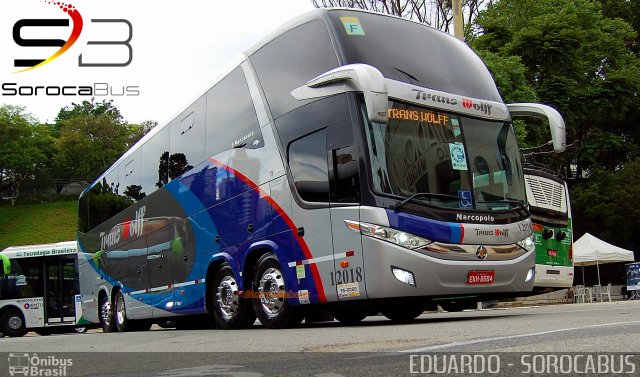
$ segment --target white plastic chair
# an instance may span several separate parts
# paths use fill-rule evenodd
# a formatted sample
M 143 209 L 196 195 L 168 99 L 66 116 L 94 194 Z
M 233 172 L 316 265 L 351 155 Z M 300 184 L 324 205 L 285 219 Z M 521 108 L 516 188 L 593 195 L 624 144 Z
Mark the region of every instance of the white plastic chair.
M 592 298 L 596 301 L 601 302 L 602 300 L 602 286 L 599 284 L 597 284 L 592 287 Z
M 574 303 L 585 303 L 586 299 L 586 290 L 584 286 L 582 285 L 577 285 L 573 288 L 574 292 Z
M 599 297 L 600 297 L 599 301 L 604 303 L 603 296 L 608 298 L 608 302 L 611 302 L 611 283 L 610 283 L 605 287 L 600 287 Z

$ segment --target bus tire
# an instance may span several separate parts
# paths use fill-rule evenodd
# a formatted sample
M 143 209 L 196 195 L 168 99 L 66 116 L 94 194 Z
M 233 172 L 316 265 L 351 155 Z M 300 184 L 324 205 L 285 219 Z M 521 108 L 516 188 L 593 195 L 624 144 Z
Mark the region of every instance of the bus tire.
M 118 332 L 124 332 L 131 331 L 131 321 L 127 318 L 126 311 L 125 300 L 124 296 L 121 291 L 117 291 L 115 297 L 115 310 L 113 315 L 116 328 Z
M 218 327 L 224 329 L 239 329 L 251 327 L 255 321 L 256 316 L 251 305 L 251 301 L 240 296 L 237 283 L 232 270 L 228 263 L 223 263 L 214 275 L 211 294 L 213 318 Z
M 451 312 L 461 312 L 468 309 L 473 309 L 477 307 L 477 303 L 473 302 L 464 302 L 451 301 L 447 302 L 441 302 L 440 305 L 444 311 Z
M 424 306 L 419 304 L 410 303 L 406 303 L 402 304 L 399 303 L 394 305 L 387 305 L 381 309 L 381 313 L 387 318 L 394 322 L 399 323 L 405 323 L 410 322 L 414 320 L 421 315 L 424 311 Z
M 299 325 L 305 315 L 300 308 L 290 305 L 286 298 L 286 288 L 281 267 L 276 257 L 272 254 L 265 254 L 257 262 L 253 280 L 253 290 L 260 296 L 253 299 L 253 305 L 255 313 L 260 321 L 266 328 L 273 329 L 287 328 Z
M 111 309 L 111 304 L 106 294 L 100 295 L 99 310 L 99 316 L 100 322 L 103 332 L 108 333 L 114 332 L 115 328 L 114 323 L 114 317 L 113 312 Z
M 363 320 L 368 316 L 369 312 L 369 308 L 363 307 L 336 307 L 331 309 L 330 310 L 330 314 L 337 320 L 342 323 L 349 324 L 353 324 L 359 322 Z
M 21 311 L 16 308 L 12 307 L 2 313 L 0 317 L 0 332 L 10 337 L 22 337 L 28 332 L 26 326 L 25 320 L 23 315 Z

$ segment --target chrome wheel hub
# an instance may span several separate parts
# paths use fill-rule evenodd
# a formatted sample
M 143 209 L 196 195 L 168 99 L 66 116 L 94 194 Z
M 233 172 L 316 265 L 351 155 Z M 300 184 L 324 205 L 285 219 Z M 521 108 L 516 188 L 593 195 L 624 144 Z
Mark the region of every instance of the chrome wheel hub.
M 126 317 L 124 301 L 124 297 L 122 295 L 118 295 L 117 301 L 116 304 L 116 323 L 121 326 L 124 322 Z
M 216 297 L 217 306 L 219 309 L 220 313 L 224 320 L 231 320 L 237 311 L 239 305 L 238 290 L 236 280 L 231 276 L 225 276 L 220 282 L 217 288 Z
M 111 323 L 111 313 L 109 300 L 105 299 L 102 303 L 100 313 L 101 311 L 101 317 L 102 321 L 105 326 L 109 327 Z
M 23 325 L 23 321 L 20 317 L 16 315 L 9 318 L 7 323 L 8 327 L 12 330 L 17 331 L 21 329 Z
M 285 288 L 283 275 L 280 271 L 274 268 L 269 268 L 263 272 L 259 282 L 258 290 L 262 307 L 266 315 L 272 318 L 278 315 L 283 309 L 285 301 Z

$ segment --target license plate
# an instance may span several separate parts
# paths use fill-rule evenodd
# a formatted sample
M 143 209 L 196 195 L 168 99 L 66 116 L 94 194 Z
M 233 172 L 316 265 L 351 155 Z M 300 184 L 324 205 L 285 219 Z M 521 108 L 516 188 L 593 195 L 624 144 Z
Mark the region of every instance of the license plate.
M 557 250 L 551 249 L 547 249 L 547 252 L 548 256 L 552 257 L 556 257 L 557 255 Z
M 467 284 L 477 285 L 480 284 L 493 284 L 495 279 L 495 271 L 491 270 L 484 271 L 469 271 L 467 277 Z

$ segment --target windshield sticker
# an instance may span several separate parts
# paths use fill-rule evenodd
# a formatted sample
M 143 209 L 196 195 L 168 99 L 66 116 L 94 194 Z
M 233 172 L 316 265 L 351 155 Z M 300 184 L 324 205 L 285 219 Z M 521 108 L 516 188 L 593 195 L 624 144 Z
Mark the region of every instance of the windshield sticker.
M 459 208 L 472 208 L 472 198 L 471 191 L 462 190 L 458 190 L 458 197 L 462 199 L 459 200 Z
M 454 137 L 458 137 L 461 133 L 460 127 L 458 123 L 457 119 L 452 118 L 451 120 L 454 136 Z
M 466 157 L 463 144 L 458 142 L 450 143 L 449 144 L 451 161 L 453 170 L 468 170 L 467 162 L 466 161 Z
M 18 275 L 20 276 L 17 276 L 15 285 L 18 286 L 26 286 L 27 284 L 27 277 L 23 275 Z
M 364 36 L 365 34 L 364 30 L 357 17 L 339 17 L 344 26 L 346 31 L 347 35 L 360 35 Z

